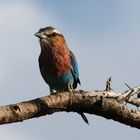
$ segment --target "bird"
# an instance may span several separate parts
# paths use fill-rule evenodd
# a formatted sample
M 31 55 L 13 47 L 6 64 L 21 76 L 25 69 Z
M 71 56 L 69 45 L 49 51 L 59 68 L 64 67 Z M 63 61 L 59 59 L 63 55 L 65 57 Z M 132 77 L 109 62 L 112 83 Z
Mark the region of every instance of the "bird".
M 40 72 L 43 78 L 48 85 L 50 90 L 50 93 L 53 94 L 55 90 L 57 92 L 70 91 L 68 92 L 74 91 L 77 87 L 78 84 L 80 84 L 78 65 L 76 58 L 74 54 L 68 47 L 65 39 L 63 35 L 58 29 L 51 26 L 46 26 L 48 27 L 42 28 L 39 31 L 35 33 L 35 36 L 39 38 L 39 39 L 41 50 L 40 54 L 38 59 Z M 89 124 L 88 120 L 85 115 L 81 112 L 80 113 L 78 112 L 82 117 L 84 121 L 88 124 Z

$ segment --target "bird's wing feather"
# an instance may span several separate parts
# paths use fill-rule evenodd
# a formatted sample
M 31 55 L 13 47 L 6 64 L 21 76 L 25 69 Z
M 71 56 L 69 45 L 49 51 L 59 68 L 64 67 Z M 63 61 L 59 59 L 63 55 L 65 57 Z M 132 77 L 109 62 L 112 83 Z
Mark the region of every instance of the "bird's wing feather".
M 76 88 L 78 83 L 81 84 L 80 81 L 79 77 L 78 64 L 76 60 L 76 57 L 74 55 L 72 51 L 70 51 L 71 59 L 71 61 L 72 69 L 71 69 L 73 77 L 74 77 L 74 81 L 73 88 L 75 89 Z
M 46 83 L 47 81 L 46 80 L 46 76 L 42 63 L 41 65 L 40 56 L 39 59 L 38 58 L 40 72 L 42 76 L 45 81 Z

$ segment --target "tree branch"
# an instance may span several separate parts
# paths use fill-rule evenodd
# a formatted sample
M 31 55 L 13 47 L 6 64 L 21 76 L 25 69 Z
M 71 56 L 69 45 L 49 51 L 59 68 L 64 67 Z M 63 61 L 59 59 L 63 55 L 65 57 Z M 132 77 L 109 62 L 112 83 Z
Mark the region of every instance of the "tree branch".
M 98 115 L 108 119 L 111 119 L 130 126 L 133 127 L 140 129 L 140 113 L 139 111 L 135 109 L 131 109 L 126 106 L 126 103 L 138 107 L 140 106 L 140 99 L 134 96 L 139 94 L 140 92 L 140 87 L 130 88 L 128 90 L 121 94 L 117 93 L 112 90 L 112 85 L 111 76 L 107 81 L 106 86 L 106 90 L 90 92 L 81 90 L 74 93 L 65 92 L 61 93 L 57 93 L 52 95 L 47 96 L 38 98 L 33 100 L 23 102 L 11 105 L 1 106 L 0 109 L 0 124 L 4 124 L 16 122 L 20 122 L 25 120 L 33 118 L 52 114 L 56 112 L 60 112 L 64 111 L 69 112 L 81 112 Z

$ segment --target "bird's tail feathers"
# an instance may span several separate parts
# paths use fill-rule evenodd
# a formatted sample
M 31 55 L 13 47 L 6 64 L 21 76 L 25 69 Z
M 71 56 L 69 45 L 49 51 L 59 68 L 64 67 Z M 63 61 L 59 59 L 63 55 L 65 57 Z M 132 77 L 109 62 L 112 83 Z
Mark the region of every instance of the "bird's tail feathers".
M 87 118 L 84 114 L 85 113 L 79 113 L 85 122 L 86 123 L 89 125 L 89 122 Z

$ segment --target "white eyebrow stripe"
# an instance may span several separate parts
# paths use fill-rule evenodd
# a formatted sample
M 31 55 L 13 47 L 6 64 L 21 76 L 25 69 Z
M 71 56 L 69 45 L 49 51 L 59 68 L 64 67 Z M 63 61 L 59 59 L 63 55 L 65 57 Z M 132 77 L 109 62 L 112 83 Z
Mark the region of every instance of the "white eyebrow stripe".
M 56 33 L 62 35 L 62 33 L 56 29 L 53 29 L 53 33 Z

